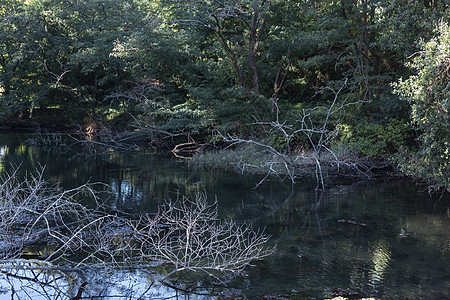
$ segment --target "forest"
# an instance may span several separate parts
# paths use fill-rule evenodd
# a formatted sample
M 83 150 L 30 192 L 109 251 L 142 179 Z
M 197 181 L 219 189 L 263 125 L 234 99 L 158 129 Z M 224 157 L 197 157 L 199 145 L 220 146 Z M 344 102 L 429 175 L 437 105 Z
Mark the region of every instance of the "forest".
M 450 190 L 449 72 L 450 58 L 449 0 L 170 0 L 0 0 L 0 124 L 4 127 L 45 132 L 79 132 L 108 137 L 115 142 L 133 137 L 144 139 L 149 146 L 172 148 L 176 145 L 191 143 L 200 145 L 243 144 L 249 147 L 262 147 L 282 160 L 281 165 L 291 180 L 299 156 L 310 155 L 318 180 L 318 186 L 323 186 L 322 166 L 327 155 L 333 160 L 345 161 L 340 155 L 352 155 L 352 165 L 363 160 L 387 161 L 404 174 L 425 183 L 433 190 Z

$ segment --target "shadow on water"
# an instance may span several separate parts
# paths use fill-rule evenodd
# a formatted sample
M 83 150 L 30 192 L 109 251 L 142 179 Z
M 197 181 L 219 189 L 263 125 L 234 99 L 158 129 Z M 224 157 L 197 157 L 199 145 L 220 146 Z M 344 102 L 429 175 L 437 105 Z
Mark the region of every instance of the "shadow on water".
M 221 217 L 250 222 L 257 228 L 263 228 L 272 236 L 271 243 L 277 245 L 277 251 L 270 257 L 249 267 L 245 276 L 231 280 L 224 295 L 236 293 L 249 299 L 257 299 L 265 295 L 276 298 L 284 295 L 293 299 L 328 298 L 339 296 L 354 298 L 371 297 L 387 299 L 439 299 L 450 298 L 450 217 L 448 198 L 434 199 L 414 185 L 406 181 L 366 182 L 343 186 L 334 186 L 322 194 L 307 183 L 299 183 L 292 189 L 275 180 L 264 183 L 257 189 L 252 189 L 260 179 L 256 176 L 233 174 L 215 169 L 200 169 L 167 155 L 157 155 L 153 153 L 121 153 L 110 151 L 95 155 L 79 155 L 81 151 L 73 149 L 46 149 L 25 144 L 26 136 L 19 134 L 0 134 L 0 172 L 19 164 L 23 170 L 33 170 L 40 165 L 46 165 L 46 175 L 51 182 L 59 182 L 62 187 L 69 188 L 88 182 L 102 182 L 110 193 L 109 204 L 116 209 L 130 211 L 155 211 L 166 199 L 175 199 L 177 191 L 189 195 L 205 189 L 210 198 L 218 200 Z M 90 286 L 116 295 L 122 289 L 134 297 L 154 283 L 149 293 L 160 293 L 161 298 L 176 296 L 176 292 L 153 282 L 156 275 L 145 271 L 125 271 L 107 275 L 110 280 Z M 4 274 L 0 282 L 0 295 L 10 293 L 19 279 Z M 79 287 L 68 278 L 60 276 L 58 285 L 67 287 L 74 296 Z M 43 298 L 54 295 L 56 291 L 45 291 Z

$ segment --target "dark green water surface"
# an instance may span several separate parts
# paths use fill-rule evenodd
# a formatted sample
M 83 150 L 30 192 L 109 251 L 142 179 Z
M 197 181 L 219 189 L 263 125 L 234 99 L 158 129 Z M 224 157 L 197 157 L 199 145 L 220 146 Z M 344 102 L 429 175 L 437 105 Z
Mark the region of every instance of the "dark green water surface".
M 357 298 L 369 297 L 385 299 L 450 299 L 450 217 L 448 196 L 431 198 L 426 191 L 405 180 L 390 180 L 386 182 L 363 182 L 342 186 L 333 186 L 324 192 L 314 191 L 314 184 L 298 182 L 293 188 L 274 179 L 254 189 L 261 177 L 228 173 L 217 169 L 199 169 L 185 161 L 166 154 L 142 153 L 127 154 L 111 151 L 95 155 L 85 150 L 62 149 L 27 145 L 25 141 L 28 136 L 23 134 L 3 133 L 0 137 L 0 171 L 4 172 L 13 165 L 21 165 L 20 169 L 32 171 L 40 165 L 45 166 L 45 177 L 52 182 L 59 182 L 63 188 L 71 188 L 87 182 L 102 182 L 108 184 L 112 195 L 109 203 L 115 208 L 130 211 L 153 211 L 167 199 L 173 199 L 178 191 L 186 195 L 205 190 L 211 199 L 217 198 L 221 217 L 231 217 L 237 220 L 252 221 L 256 228 L 264 228 L 272 237 L 270 242 L 277 245 L 277 250 L 273 255 L 248 268 L 247 275 L 232 281 L 230 287 L 241 291 L 249 299 L 260 299 L 264 295 L 270 295 L 277 299 L 284 295 L 297 299 L 317 299 L 332 298 L 335 292 L 344 290 L 358 294 Z

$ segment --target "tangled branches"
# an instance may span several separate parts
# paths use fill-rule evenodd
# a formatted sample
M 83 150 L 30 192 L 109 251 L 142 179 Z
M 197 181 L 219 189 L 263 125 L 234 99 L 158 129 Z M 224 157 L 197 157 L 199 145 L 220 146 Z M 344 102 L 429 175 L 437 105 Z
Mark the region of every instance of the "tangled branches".
M 89 185 L 84 185 L 71 190 L 62 191 L 56 186 L 49 185 L 43 178 L 43 168 L 35 174 L 26 174 L 24 179 L 20 181 L 17 168 L 0 177 L 0 260 L 19 258 L 25 248 L 50 238 L 60 243 L 65 244 L 77 237 L 77 226 L 84 223 L 93 221 L 94 216 L 91 210 L 77 202 L 77 198 L 91 196 L 96 199 L 95 193 Z
M 230 219 L 219 223 L 217 213 L 217 202 L 208 205 L 206 193 L 198 193 L 193 201 L 184 196 L 175 203 L 167 203 L 159 213 L 154 216 L 146 216 L 133 223 L 133 227 L 140 245 L 140 255 L 147 259 L 171 264 L 175 267 L 166 277 L 182 271 L 203 271 L 212 276 L 214 271 L 227 272 L 240 272 L 255 259 L 259 259 L 270 255 L 274 249 L 264 249 L 264 245 L 269 239 L 263 233 L 254 231 L 246 224 L 238 224 Z
M 338 134 L 343 116 L 347 107 L 362 104 L 365 100 L 349 102 L 349 94 L 343 94 L 347 86 L 347 79 L 338 89 L 327 87 L 319 90 L 320 93 L 328 93 L 332 96 L 331 103 L 327 106 L 319 106 L 299 111 L 294 122 L 289 122 L 280 118 L 280 112 L 276 98 L 273 103 L 276 109 L 276 119 L 271 122 L 258 122 L 254 124 L 262 127 L 266 132 L 268 136 L 275 136 L 284 142 L 285 148 L 274 146 L 270 140 L 257 140 L 222 134 L 217 131 L 218 138 L 228 143 L 232 146 L 239 144 L 251 145 L 261 152 L 268 153 L 269 160 L 257 165 L 247 164 L 241 159 L 242 168 L 259 168 L 267 171 L 266 175 L 258 184 L 262 183 L 269 175 L 284 175 L 294 184 L 296 177 L 301 177 L 307 174 L 314 174 L 316 178 L 316 189 L 325 190 L 325 179 L 327 171 L 336 172 L 342 171 L 346 172 L 350 171 L 360 177 L 370 178 L 370 170 L 361 160 L 349 159 L 332 149 L 331 145 Z M 309 150 L 292 148 L 293 141 L 301 137 L 306 138 Z
M 231 220 L 219 221 L 217 210 L 217 202 L 209 204 L 205 193 L 199 193 L 192 200 L 182 195 L 175 203 L 168 202 L 155 214 L 137 214 L 131 215 L 123 213 L 110 214 L 100 201 L 92 186 L 87 184 L 70 190 L 61 190 L 58 186 L 47 183 L 43 178 L 43 169 L 34 174 L 27 174 L 20 180 L 19 171 L 15 169 L 0 178 L 0 272 L 7 276 L 22 279 L 28 278 L 28 284 L 40 283 L 39 278 L 45 278 L 60 285 L 61 276 L 56 276 L 54 282 L 41 274 L 72 274 L 71 278 L 75 275 L 81 287 L 77 290 L 71 289 L 72 293 L 94 295 L 95 289 L 91 287 L 91 277 L 96 276 L 94 270 L 109 274 L 122 267 L 132 268 L 160 264 L 168 264 L 171 270 L 164 278 L 163 282 L 169 283 L 169 277 L 178 273 L 193 271 L 203 271 L 218 278 L 217 273 L 239 273 L 254 260 L 260 259 L 271 254 L 274 249 L 263 247 L 269 238 L 260 231 L 254 231 L 248 224 L 238 224 Z M 87 197 L 94 199 L 95 207 L 91 209 L 79 203 Z

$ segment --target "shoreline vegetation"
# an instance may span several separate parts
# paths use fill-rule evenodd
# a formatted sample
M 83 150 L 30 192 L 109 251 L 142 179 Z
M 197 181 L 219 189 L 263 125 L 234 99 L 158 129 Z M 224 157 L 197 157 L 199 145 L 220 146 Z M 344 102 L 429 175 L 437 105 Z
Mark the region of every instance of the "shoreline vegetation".
M 288 154 L 274 149 L 261 142 L 255 143 L 249 139 L 236 144 L 222 141 L 216 144 L 195 142 L 191 138 L 190 142 L 177 144 L 171 149 L 165 145 L 161 148 L 153 147 L 153 151 L 173 154 L 177 158 L 185 160 L 192 166 L 198 168 L 216 168 L 243 174 L 254 174 L 261 175 L 261 180 L 255 184 L 255 188 L 268 179 L 275 178 L 283 182 L 294 183 L 303 178 L 316 180 L 316 189 L 322 189 L 338 183 L 399 177 L 403 176 L 396 167 L 395 162 L 386 157 L 376 158 L 365 156 L 360 156 L 357 152 L 349 150 L 342 146 L 333 147 L 327 152 L 320 155 L 307 151 Z M 87 153 L 98 154 L 114 151 L 143 151 L 152 149 L 152 144 L 145 135 L 128 132 L 121 133 L 108 131 L 108 133 L 93 135 L 79 134 L 79 132 L 69 133 L 38 133 L 26 140 L 26 144 L 42 147 L 52 147 L 61 151 L 65 151 L 75 145 L 82 145 Z
M 207 138 L 197 135 L 198 142 L 189 134 L 174 134 L 158 131 L 153 127 L 149 128 L 144 124 L 132 125 L 127 128 L 112 128 L 108 122 L 102 124 L 68 127 L 61 131 L 54 119 L 51 127 L 44 127 L 49 121 L 42 121 L 43 127 L 33 119 L 26 119 L 12 126 L 4 126 L 1 130 L 12 131 L 34 132 L 35 136 L 28 139 L 27 144 L 43 147 L 50 147 L 54 146 L 63 151 L 77 144 L 83 146 L 90 154 L 98 154 L 114 151 L 151 151 L 171 153 L 177 158 L 189 160 L 190 165 L 201 168 L 218 168 L 242 174 L 261 174 L 261 180 L 255 184 L 255 188 L 270 178 L 293 184 L 303 178 L 316 182 L 316 189 L 323 190 L 336 184 L 358 181 L 406 177 L 420 185 L 427 186 L 430 193 L 447 193 L 448 189 L 435 186 L 433 182 L 402 171 L 400 163 L 408 158 L 399 152 L 374 156 L 361 153 L 358 148 L 362 143 L 343 141 L 339 138 L 345 134 L 345 128 L 334 125 L 329 130 L 326 123 L 298 129 L 279 120 L 278 111 L 276 121 L 269 123 L 254 123 L 247 126 L 249 131 L 268 138 L 251 139 L 222 134 L 217 131 Z M 304 147 L 295 143 L 300 134 L 306 134 L 312 147 Z M 316 139 L 318 134 L 327 136 L 326 145 L 320 145 L 321 141 Z M 335 112 L 330 107 L 321 109 L 328 111 L 328 116 Z M 374 142 L 372 146 L 378 149 L 386 144 L 380 142 L 381 146 Z M 275 130 L 281 131 L 281 135 L 274 135 Z M 254 128 L 265 126 L 263 131 Z M 292 140 L 294 147 L 289 145 Z M 343 108 L 342 104 L 338 110 Z
M 283 182 L 294 183 L 303 178 L 317 182 L 315 189 L 324 190 L 336 184 L 343 184 L 353 181 L 359 181 L 405 177 L 412 174 L 402 173 L 398 163 L 402 158 L 399 153 L 384 154 L 375 156 L 361 153 L 359 147 L 368 147 L 359 140 L 343 141 L 346 129 L 340 122 L 334 123 L 332 118 L 336 112 L 344 109 L 346 105 L 344 100 L 338 107 L 336 102 L 327 107 L 316 107 L 302 112 L 293 123 L 301 123 L 301 126 L 293 126 L 282 120 L 277 102 L 273 105 L 277 110 L 274 122 L 257 122 L 245 126 L 250 133 L 260 136 L 253 139 L 229 134 L 225 135 L 217 131 L 208 137 L 197 136 L 198 142 L 189 134 L 173 134 L 156 130 L 134 120 L 130 127 L 120 130 L 114 128 L 108 123 L 84 126 L 73 127 L 61 133 L 57 127 L 43 128 L 32 119 L 24 120 L 20 126 L 11 130 L 24 129 L 37 133 L 27 140 L 28 144 L 43 147 L 57 146 L 63 151 L 77 144 L 83 146 L 88 153 L 98 154 L 114 151 L 134 151 L 139 150 L 171 153 L 177 158 L 189 160 L 189 164 L 201 168 L 218 168 L 242 174 L 258 174 L 262 178 L 255 184 L 256 188 L 265 181 L 275 178 Z M 413 176 L 408 177 L 419 185 L 427 185 L 430 193 L 447 192 L 440 187 L 435 187 L 432 182 Z M 370 146 L 378 150 L 386 146 L 385 142 L 374 141 Z M 34 127 L 23 125 L 34 122 Z M 361 103 L 351 103 L 351 105 L 361 105 Z M 312 116 L 317 118 L 313 123 Z M 299 142 L 304 135 L 303 143 Z M 337 101 L 338 93 L 334 93 Z
M 415 171 L 408 171 L 412 161 L 420 162 L 401 145 L 398 151 L 373 155 L 368 151 L 359 152 L 358 146 L 368 147 L 359 141 L 342 141 L 342 136 L 346 134 L 344 127 L 335 127 L 331 130 L 323 128 L 302 128 L 297 131 L 291 129 L 291 133 L 282 130 L 281 143 L 276 141 L 280 136 L 271 136 L 272 132 L 262 134 L 268 137 L 264 139 L 243 138 L 229 135 L 225 136 L 217 131 L 211 136 L 196 136 L 197 142 L 190 134 L 180 133 L 173 134 L 153 127 L 149 128 L 144 124 L 113 128 L 108 122 L 73 126 L 61 125 L 64 120 L 50 119 L 17 118 L 18 122 L 0 124 L 0 130 L 10 132 L 27 132 L 36 133 L 35 137 L 28 139 L 27 143 L 37 146 L 48 146 L 55 145 L 68 147 L 61 137 L 65 135 L 70 136 L 71 144 L 84 144 L 93 151 L 100 153 L 110 151 L 126 151 L 147 150 L 171 152 L 180 159 L 189 159 L 190 163 L 198 167 L 219 168 L 235 172 L 258 174 L 263 176 L 257 186 L 270 177 L 276 177 L 280 180 L 295 183 L 296 179 L 307 178 L 317 180 L 316 189 L 325 189 L 325 186 L 334 182 L 347 182 L 353 180 L 369 180 L 396 177 L 408 177 L 420 185 L 427 185 L 430 193 L 448 192 L 450 189 L 425 176 L 421 177 Z M 303 133 L 312 130 L 314 134 L 325 132 L 331 137 L 324 148 L 317 151 L 317 141 L 309 136 L 310 147 L 297 146 L 295 151 L 285 145 L 298 138 L 298 133 Z M 374 141 L 369 147 L 380 149 L 386 146 L 386 141 Z M 287 123 L 263 123 L 278 129 Z M 255 127 L 255 123 L 247 127 Z M 248 129 L 250 133 L 254 129 Z M 261 131 L 256 132 L 261 135 Z

